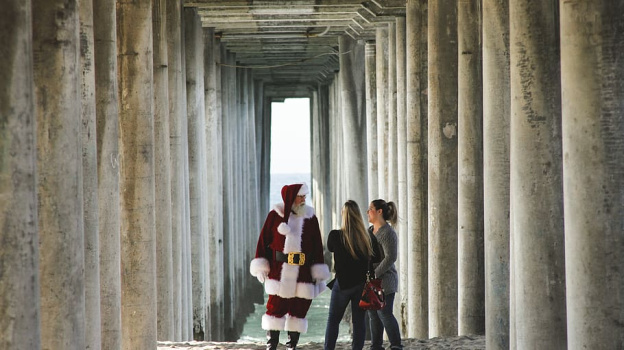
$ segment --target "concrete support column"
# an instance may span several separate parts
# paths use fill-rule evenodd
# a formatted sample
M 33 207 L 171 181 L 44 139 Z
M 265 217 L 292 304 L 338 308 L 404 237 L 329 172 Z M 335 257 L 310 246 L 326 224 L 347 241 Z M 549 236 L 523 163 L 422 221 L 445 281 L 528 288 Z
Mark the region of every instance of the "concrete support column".
M 204 59 L 203 36 L 200 19 L 197 14 L 197 8 L 184 8 L 184 15 L 186 90 L 188 131 L 190 215 L 191 241 L 190 249 L 191 255 L 192 291 L 193 339 L 199 341 L 204 340 L 205 333 L 209 326 L 207 315 L 208 288 L 206 279 L 209 267 L 206 261 L 206 242 L 208 231 L 207 227 L 206 206 L 206 187 L 207 181 L 206 170 L 206 137 L 204 87 Z
M 458 268 L 458 331 L 458 335 L 485 334 L 484 276 L 483 219 L 483 172 L 482 99 L 481 39 L 481 23 L 480 0 L 460 0 L 458 4 L 458 73 L 458 175 L 459 179 L 458 188 Z
M 93 0 L 94 23 L 95 61 L 99 63 L 95 65 L 96 99 L 97 164 L 99 213 L 99 228 L 101 307 L 101 349 L 121 349 L 121 315 L 120 216 L 120 206 L 110 203 L 120 203 L 119 184 L 119 95 L 117 73 L 116 5 L 114 0 Z
M 508 0 L 483 0 L 483 137 L 483 165 L 484 199 L 484 222 L 485 300 L 486 317 L 485 321 L 486 347 L 490 349 L 509 349 L 509 294 L 510 276 L 509 272 L 510 206 L 509 170 L 510 128 L 510 72 L 509 49 L 509 11 Z
M 367 137 L 367 169 L 368 191 L 368 202 L 378 198 L 379 191 L 378 158 L 377 133 L 377 108 L 376 63 L 376 44 L 373 42 L 367 42 L 365 45 L 365 53 L 366 109 Z
M 390 22 L 388 25 L 388 52 L 387 99 L 386 103 L 388 107 L 387 114 L 387 134 L 385 138 L 387 143 L 386 165 L 387 171 L 385 200 L 397 202 L 398 180 L 397 145 L 397 102 L 396 95 L 397 91 L 396 50 L 396 23 Z
M 429 183 L 429 337 L 457 335 L 458 300 L 457 229 L 457 203 L 458 151 L 457 128 L 458 119 L 457 108 L 458 79 L 457 66 L 457 0 L 445 0 L 430 3 L 428 12 L 429 20 L 428 24 L 429 46 L 428 56 L 429 68 L 428 88 L 429 98 L 429 117 L 428 121 L 429 151 L 428 173 Z
M 624 72 L 620 60 L 624 47 L 621 37 L 624 9 L 622 3 L 604 0 L 588 3 L 561 3 L 561 39 L 562 113 L 565 228 L 568 349 L 614 349 L 624 345 L 624 317 L 620 309 L 624 302 L 624 255 L 621 248 L 624 232 L 624 155 L 623 91 L 618 88 L 624 80 Z
M 407 243 L 408 239 L 407 232 L 408 219 L 407 214 L 407 160 L 406 156 L 407 152 L 407 146 L 406 139 L 407 135 L 406 122 L 406 20 L 403 16 L 396 19 L 396 68 L 397 92 L 396 96 L 397 108 L 397 182 L 397 196 L 395 199 L 398 204 L 398 213 L 400 218 L 397 229 L 398 237 L 400 243 L 399 248 L 399 280 L 400 303 L 397 303 L 401 314 L 401 334 L 407 335 L 408 314 L 408 283 L 407 279 L 408 275 L 408 251 Z
M 406 163 L 407 180 L 406 187 L 407 196 L 406 200 L 407 236 L 407 254 L 410 258 L 407 268 L 408 297 L 407 314 L 407 331 L 404 335 L 409 337 L 428 338 L 428 253 L 427 188 L 427 115 L 428 107 L 426 91 L 427 83 L 427 2 L 419 0 L 408 0 L 406 4 Z
M 2 268 L 2 276 L 0 285 L 0 348 L 9 350 L 41 348 L 39 264 L 36 173 L 37 153 L 35 107 L 35 92 L 33 82 L 32 1 L 12 0 L 3 4 L 3 9 L 0 13 L 0 23 L 6 24 L 0 35 L 0 47 L 4 48 L 0 60 L 0 122 L 3 126 L 0 130 L 0 156 L 3 160 L 0 170 L 0 213 L 0 241 L 3 242 L 0 251 L 0 264 Z
M 325 84 L 319 84 L 313 94 L 312 104 L 313 108 L 312 112 L 312 167 L 313 181 L 312 188 L 314 200 L 313 205 L 316 211 L 322 234 L 327 235 L 331 229 L 331 199 L 329 187 L 330 183 L 330 170 L 334 165 L 330 163 L 330 154 L 329 107 L 329 86 Z
M 376 80 L 377 124 L 377 143 L 378 189 L 378 198 L 371 198 L 372 201 L 379 198 L 386 199 L 388 192 L 388 167 L 387 163 L 388 157 L 388 105 L 389 101 L 388 94 L 388 52 L 389 48 L 388 41 L 388 28 L 376 28 Z
M 217 87 L 217 67 L 215 60 L 218 56 L 214 34 L 214 28 L 203 28 L 204 58 L 205 115 L 207 151 L 206 155 L 207 175 L 207 193 L 209 197 L 205 214 L 207 218 L 208 229 L 207 236 L 207 265 L 209 269 L 207 275 L 209 282 L 208 312 L 211 328 L 207 330 L 205 338 L 211 340 L 224 340 L 222 336 L 223 318 L 223 242 L 223 223 L 218 219 L 223 217 L 221 167 L 216 165 L 223 164 L 221 149 L 221 117 L 218 104 L 220 97 Z
M 185 108 L 186 103 L 185 90 L 185 83 L 182 66 L 181 2 L 177 0 L 166 0 L 167 43 L 169 104 L 171 188 L 172 248 L 173 290 L 173 321 L 174 331 L 173 340 L 179 341 L 188 339 L 182 334 L 182 323 L 185 318 L 185 312 L 182 307 L 182 301 L 185 296 L 183 292 L 183 237 L 185 221 L 184 214 L 184 164 L 183 121 L 186 117 Z
M 511 100 L 511 151 L 510 156 L 512 213 L 511 218 L 513 270 L 515 305 L 515 335 L 511 346 L 520 349 L 566 349 L 566 323 L 562 167 L 560 77 L 559 63 L 558 6 L 555 2 L 538 2 L 523 0 L 510 2 Z
M 68 349 L 85 349 L 85 307 L 83 195 L 81 121 L 79 18 L 77 1 L 60 1 L 38 0 L 32 2 L 32 23 L 38 23 L 33 28 L 33 66 L 36 104 L 37 146 L 37 162 L 39 254 L 41 313 L 41 348 Z
M 122 330 L 122 339 L 124 348 L 147 349 L 154 346 L 156 339 L 156 245 L 155 222 L 154 165 L 153 76 L 152 6 L 150 0 L 143 0 L 132 3 L 117 3 L 117 12 L 120 97 L 120 139 L 121 159 L 120 168 L 121 218 Z
M 342 131 L 341 106 L 340 89 L 341 83 L 339 74 L 333 81 L 330 86 L 329 95 L 329 103 L 331 107 L 330 112 L 329 124 L 330 140 L 330 164 L 335 165 L 330 170 L 330 193 L 334 193 L 331 200 L 332 227 L 340 227 L 340 214 L 341 208 L 344 202 L 339 202 L 345 196 L 345 192 L 341 175 L 344 173 L 341 155 L 343 154 Z
M 171 184 L 170 139 L 168 74 L 166 12 L 166 0 L 158 0 L 153 2 L 153 52 L 154 61 L 153 65 L 154 93 L 154 137 L 155 187 L 157 263 L 157 334 L 158 340 L 166 341 L 174 339 L 173 308 L 173 282 L 174 278 L 173 271 L 171 228 Z
M 97 190 L 98 186 L 97 169 L 95 94 L 95 84 L 93 14 L 93 0 L 80 0 L 79 5 L 80 37 L 81 96 L 82 138 L 83 207 L 84 213 L 85 275 L 85 344 L 86 348 L 97 350 L 101 348 L 100 277 L 99 258 L 100 258 L 98 225 L 98 203 Z
M 365 108 L 364 49 L 364 43 L 356 41 L 344 35 L 339 37 L 340 63 L 340 70 L 339 74 L 341 86 L 340 95 L 342 102 L 342 125 L 345 167 L 344 172 L 346 181 L 344 187 L 349 197 L 354 200 L 363 208 L 368 204 L 367 197 L 366 169 L 365 158 L 360 156 L 366 151 L 366 117 L 364 112 Z

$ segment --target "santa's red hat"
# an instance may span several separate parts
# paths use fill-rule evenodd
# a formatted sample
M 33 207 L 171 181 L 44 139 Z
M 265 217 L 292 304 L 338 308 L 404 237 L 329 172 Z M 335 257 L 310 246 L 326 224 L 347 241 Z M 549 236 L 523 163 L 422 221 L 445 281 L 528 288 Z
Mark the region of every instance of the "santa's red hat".
M 287 225 L 292 208 L 294 202 L 297 196 L 307 195 L 309 192 L 308 186 L 304 183 L 297 184 L 293 184 L 284 186 L 281 191 L 282 198 L 284 202 L 284 213 L 283 222 L 279 225 L 278 230 L 281 234 L 286 234 L 290 232 L 290 228 Z

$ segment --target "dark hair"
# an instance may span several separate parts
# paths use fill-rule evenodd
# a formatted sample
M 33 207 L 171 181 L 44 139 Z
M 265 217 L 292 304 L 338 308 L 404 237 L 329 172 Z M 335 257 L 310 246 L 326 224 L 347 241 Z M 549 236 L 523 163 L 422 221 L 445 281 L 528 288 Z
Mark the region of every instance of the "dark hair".
M 382 199 L 376 199 L 371 202 L 376 210 L 382 210 L 382 213 L 384 220 L 389 221 L 392 226 L 396 225 L 398 218 L 397 210 L 395 202 L 387 202 Z

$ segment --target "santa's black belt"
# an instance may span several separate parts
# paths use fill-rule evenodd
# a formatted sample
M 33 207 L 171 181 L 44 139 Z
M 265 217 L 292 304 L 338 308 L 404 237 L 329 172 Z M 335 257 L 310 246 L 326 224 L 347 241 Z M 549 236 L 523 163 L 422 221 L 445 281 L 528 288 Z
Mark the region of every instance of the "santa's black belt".
M 305 254 L 300 252 L 293 252 L 286 254 L 282 252 L 278 251 L 275 251 L 275 256 L 277 261 L 281 262 L 285 262 L 291 265 L 304 265 L 305 263 Z

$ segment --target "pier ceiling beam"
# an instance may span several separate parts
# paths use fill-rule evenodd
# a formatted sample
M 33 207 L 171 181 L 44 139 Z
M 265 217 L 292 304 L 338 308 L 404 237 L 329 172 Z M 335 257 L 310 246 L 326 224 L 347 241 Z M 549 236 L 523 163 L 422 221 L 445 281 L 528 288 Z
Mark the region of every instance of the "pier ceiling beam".
M 316 83 L 329 83 L 334 77 L 334 73 L 339 70 L 338 37 L 346 35 L 355 40 L 374 40 L 376 29 L 395 22 L 396 17 L 405 17 L 405 0 L 373 0 L 369 1 L 337 0 L 321 0 L 269 1 L 227 0 L 218 2 L 206 0 L 184 1 L 184 6 L 188 8 L 196 8 L 203 27 L 214 29 L 214 35 L 228 50 L 236 55 L 236 66 L 254 69 L 254 78 L 277 84 L 292 84 L 309 80 Z

